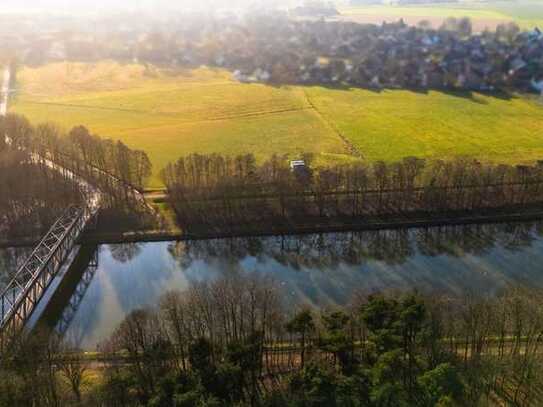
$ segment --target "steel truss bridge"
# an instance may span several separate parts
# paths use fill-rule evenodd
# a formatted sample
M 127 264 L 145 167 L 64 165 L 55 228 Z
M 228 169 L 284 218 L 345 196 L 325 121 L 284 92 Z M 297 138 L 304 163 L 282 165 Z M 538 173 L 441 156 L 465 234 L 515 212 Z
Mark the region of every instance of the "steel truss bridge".
M 99 211 L 103 201 L 103 196 L 102 192 L 77 173 L 50 160 L 47 156 L 31 153 L 30 156 L 33 162 L 40 163 L 70 179 L 79 186 L 83 194 L 84 205 L 69 207 L 54 224 L 4 288 L 0 292 L 0 353 L 12 338 L 20 334 L 52 282 L 75 247 L 84 230 L 89 226 Z M 100 175 L 105 177 L 111 185 L 120 185 L 130 191 L 133 199 L 153 214 L 154 210 L 146 201 L 142 194 L 130 185 L 110 174 L 99 169 L 93 168 L 94 172 L 98 171 Z M 74 303 L 70 303 L 71 308 L 62 317 L 63 324 L 57 325 L 57 331 L 65 331 L 73 316 L 68 314 L 78 306 L 93 274 L 91 266 L 91 273 L 82 277 L 82 284 L 77 289 Z M 5 68 L 3 82 L 0 89 L 0 116 L 6 116 L 11 75 L 10 68 Z M 5 133 L 5 140 L 8 145 L 12 144 L 11 138 Z
M 76 244 L 82 233 L 97 213 L 97 208 L 93 208 L 77 206 L 72 206 L 66 210 L 50 229 L 11 279 L 0 295 L 0 349 L 9 340 L 17 336 L 22 330 L 53 280 L 57 275 Z

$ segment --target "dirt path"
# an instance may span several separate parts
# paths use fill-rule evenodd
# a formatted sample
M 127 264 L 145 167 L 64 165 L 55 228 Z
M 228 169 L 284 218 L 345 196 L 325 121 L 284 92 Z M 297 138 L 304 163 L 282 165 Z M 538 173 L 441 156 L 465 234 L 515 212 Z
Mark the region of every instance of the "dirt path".
M 174 118 L 179 118 L 182 114 L 175 112 L 158 112 L 147 110 L 142 110 L 122 108 L 80 104 L 53 102 L 44 102 L 24 100 L 26 104 L 42 105 L 91 110 L 96 110 L 139 114 L 143 114 L 153 116 L 158 116 Z M 257 118 L 263 116 L 275 115 L 283 113 L 290 113 L 305 110 L 305 107 L 292 107 L 290 108 L 276 109 L 257 111 L 251 111 L 243 113 L 212 116 L 205 118 L 193 120 L 185 120 L 181 119 L 178 123 L 182 124 L 190 124 L 203 123 L 213 121 L 223 121 L 248 118 Z
M 305 88 L 303 91 L 306 101 L 310 107 L 324 123 L 328 127 L 343 141 L 349 154 L 359 158 L 363 159 L 363 156 L 360 150 L 346 137 L 341 133 L 334 123 L 327 119 L 325 115 L 320 111 L 312 101 L 308 94 Z

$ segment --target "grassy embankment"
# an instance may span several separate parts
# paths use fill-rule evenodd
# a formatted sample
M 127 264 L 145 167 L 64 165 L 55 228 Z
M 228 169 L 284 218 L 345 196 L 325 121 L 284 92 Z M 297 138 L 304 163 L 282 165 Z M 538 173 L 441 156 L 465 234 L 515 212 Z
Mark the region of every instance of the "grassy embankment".
M 430 158 L 450 158 L 457 155 L 466 155 L 489 161 L 512 163 L 527 163 L 543 158 L 543 106 L 535 98 L 525 97 L 504 98 L 479 94 L 434 92 L 422 93 L 400 90 L 377 92 L 360 89 L 333 89 L 321 87 L 274 86 L 236 83 L 226 71 L 208 69 L 168 72 L 136 65 L 121 65 L 106 62 L 96 65 L 74 64 L 53 64 L 38 68 L 23 68 L 18 75 L 19 92 L 11 107 L 11 111 L 26 114 L 33 122 L 54 121 L 66 128 L 83 123 L 100 135 L 122 140 L 131 147 L 145 150 L 152 160 L 155 174 L 148 186 L 161 187 L 158 173 L 166 163 L 193 152 L 231 154 L 251 152 L 261 161 L 273 153 L 287 153 L 293 156 L 305 151 L 316 153 L 316 164 L 321 165 L 355 160 L 340 135 L 354 145 L 366 160 L 394 161 L 409 155 Z

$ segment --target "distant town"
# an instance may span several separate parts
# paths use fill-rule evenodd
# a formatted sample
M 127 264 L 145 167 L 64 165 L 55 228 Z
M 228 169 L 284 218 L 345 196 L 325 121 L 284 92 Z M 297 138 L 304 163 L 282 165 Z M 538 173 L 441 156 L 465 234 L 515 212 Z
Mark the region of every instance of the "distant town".
M 211 19 L 196 15 L 179 27 L 174 21 L 158 30 L 129 23 L 116 24 L 114 18 L 108 26 L 117 27 L 106 32 L 85 30 L 44 31 L 36 33 L 3 34 L 3 41 L 13 49 L 22 64 L 35 65 L 57 60 L 92 61 L 107 59 L 177 66 L 195 66 L 204 65 L 229 68 L 238 81 L 304 84 L 345 85 L 377 89 L 381 88 L 462 89 L 488 91 L 504 88 L 520 91 L 543 92 L 543 33 L 538 27 L 525 31 L 512 22 L 499 25 L 494 32 L 474 33 L 469 18 L 447 18 L 437 30 L 423 21 L 417 26 L 410 26 L 400 19 L 395 23 L 384 23 L 377 25 L 335 21 L 294 19 L 282 12 L 269 12 L 242 17 L 229 13 Z M 304 9 L 294 9 L 297 13 L 310 12 Z

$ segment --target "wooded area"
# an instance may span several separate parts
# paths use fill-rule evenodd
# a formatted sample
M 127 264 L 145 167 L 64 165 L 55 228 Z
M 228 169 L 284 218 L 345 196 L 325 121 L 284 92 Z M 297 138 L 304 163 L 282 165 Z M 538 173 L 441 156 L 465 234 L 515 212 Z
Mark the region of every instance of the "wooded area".
M 104 192 L 105 201 L 110 208 L 134 207 L 133 197 L 134 189 L 142 190 L 151 172 L 151 166 L 145 152 L 130 149 L 122 143 L 104 139 L 92 134 L 82 126 L 74 128 L 67 134 L 53 124 L 49 123 L 32 126 L 25 117 L 9 114 L 0 119 L 0 134 L 7 134 L 12 141 L 11 146 L 7 144 L 4 137 L 0 138 L 0 206 L 2 213 L 0 220 L 0 231 L 4 231 L 9 237 L 41 235 L 68 205 L 84 202 L 88 191 L 84 191 L 70 176 L 68 170 L 81 177 Z M 67 171 L 52 170 L 45 160 L 50 160 Z
M 68 206 L 82 202 L 82 195 L 78 185 L 68 178 L 44 165 L 37 165 L 31 162 L 28 154 L 18 151 L 0 151 L 0 235 L 13 237 L 22 236 L 30 236 L 44 233 L 54 221 Z
M 449 161 L 428 161 L 411 157 L 395 163 L 378 162 L 371 164 L 359 163 L 311 169 L 311 156 L 305 156 L 306 167 L 291 170 L 287 157 L 272 156 L 270 160 L 259 165 L 251 154 L 231 158 L 218 155 L 205 155 L 191 154 L 167 166 L 162 173 L 163 180 L 168 189 L 171 203 L 177 214 L 180 225 L 186 228 L 204 224 L 224 230 L 253 222 L 265 221 L 292 224 L 336 219 L 345 221 L 351 219 L 365 220 L 390 216 L 423 219 L 438 215 L 448 215 L 452 218 L 456 215 L 502 209 L 514 210 L 540 204 L 543 200 L 543 164 L 514 166 L 486 164 L 470 158 L 459 158 Z
M 495 405 L 504 402 L 517 406 L 536 405 L 541 399 L 542 373 L 541 368 L 542 292 L 536 290 L 511 288 L 492 299 L 468 296 L 462 298 L 426 297 L 416 294 L 355 296 L 349 306 L 318 311 L 303 307 L 293 308 L 283 303 L 278 283 L 256 273 L 223 276 L 213 282 L 195 283 L 185 291 L 165 293 L 158 308 L 136 310 L 130 314 L 101 349 L 98 359 L 90 359 L 54 335 L 45 341 L 43 336 L 20 342 L 2 368 L 5 379 L 0 382 L 0 405 L 47 405 L 184 406 L 457 406 Z M 87 382 L 89 372 L 98 369 L 101 380 Z

